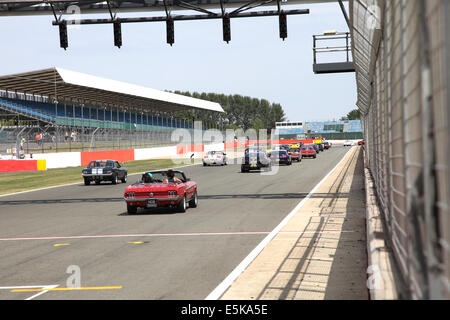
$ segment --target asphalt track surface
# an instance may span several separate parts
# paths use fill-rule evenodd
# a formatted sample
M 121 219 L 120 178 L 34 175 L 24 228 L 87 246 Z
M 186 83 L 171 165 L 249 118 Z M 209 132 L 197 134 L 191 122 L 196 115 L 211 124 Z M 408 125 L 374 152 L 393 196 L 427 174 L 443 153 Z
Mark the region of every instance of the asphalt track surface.
M 137 175 L 129 176 L 128 183 L 115 185 L 107 184 L 86 186 L 79 184 L 8 196 L 0 198 L 0 300 L 47 299 L 166 299 L 204 299 L 283 219 L 322 179 L 343 157 L 349 149 L 342 147 L 335 147 L 330 150 L 320 154 L 316 160 L 304 159 L 302 163 L 287 167 L 281 166 L 277 174 L 270 176 L 265 176 L 258 173 L 241 173 L 238 164 L 219 167 L 192 166 L 181 169 L 198 184 L 199 206 L 184 213 L 174 213 L 170 210 L 154 211 L 140 211 L 135 215 L 128 215 L 123 197 L 125 186 L 139 179 Z M 82 290 L 72 291 L 64 290 L 12 292 L 13 287 L 50 286 L 61 289 L 67 288 L 68 280 L 74 274 L 66 272 L 70 266 L 78 266 Z

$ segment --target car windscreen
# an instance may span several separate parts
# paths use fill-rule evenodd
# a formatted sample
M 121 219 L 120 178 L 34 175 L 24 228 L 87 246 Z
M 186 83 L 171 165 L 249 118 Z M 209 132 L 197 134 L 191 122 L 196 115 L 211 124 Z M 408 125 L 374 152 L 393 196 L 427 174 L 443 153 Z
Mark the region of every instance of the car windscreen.
M 91 161 L 88 166 L 88 168 L 101 167 L 103 167 L 110 166 L 106 164 L 109 162 L 103 161 Z
M 167 174 L 168 173 L 164 171 L 162 172 L 151 172 L 152 176 L 152 182 L 155 183 L 164 183 L 164 181 L 168 179 Z M 179 172 L 174 172 L 174 176 L 181 180 L 182 182 L 186 182 L 184 180 L 183 174 Z

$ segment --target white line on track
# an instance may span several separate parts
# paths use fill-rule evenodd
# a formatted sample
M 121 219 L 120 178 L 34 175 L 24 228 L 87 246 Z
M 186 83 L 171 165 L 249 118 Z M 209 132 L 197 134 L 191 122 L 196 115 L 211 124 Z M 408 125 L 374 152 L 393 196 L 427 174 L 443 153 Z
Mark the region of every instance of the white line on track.
M 26 289 L 34 289 L 36 288 L 41 289 L 39 288 L 46 289 L 52 289 L 57 287 L 60 285 L 37 285 L 33 286 L 14 286 L 0 287 L 0 290 L 7 290 Z M 26 300 L 31 300 L 49 291 L 47 290 L 45 290 L 25 299 Z
M 240 235 L 264 235 L 270 233 L 267 231 L 260 232 L 256 231 L 257 232 L 208 232 L 186 233 L 160 233 L 138 234 L 121 234 L 99 235 L 58 236 L 52 236 L 30 237 L 16 237 L 0 238 L 0 241 L 8 241 L 31 240 L 50 240 L 73 239 L 84 239 L 107 238 L 113 238 L 136 237 L 165 237 L 196 236 L 217 236 Z
M 42 291 L 30 297 L 25 299 L 26 300 L 31 300 L 35 298 L 48 292 L 48 290 L 43 290 L 45 291 Z M 52 289 L 58 287 L 58 285 L 51 285 L 49 286 L 45 286 L 44 289 Z
M 207 232 L 185 233 L 158 233 L 136 234 L 121 234 L 99 235 L 83 235 L 61 236 L 47 236 L 25 237 L 8 237 L 0 238 L 0 241 L 15 241 L 38 240 L 54 240 L 77 239 L 88 239 L 105 238 L 144 237 L 181 237 L 204 236 L 219 236 L 242 235 L 266 235 L 271 233 L 268 231 L 253 231 L 247 232 Z M 354 231 L 330 230 L 323 230 L 321 231 L 294 231 L 280 232 L 280 234 L 314 234 L 337 233 L 350 233 Z
M 341 164 L 345 160 L 347 156 L 353 148 L 351 148 L 344 156 L 341 160 L 311 191 L 291 212 L 287 215 L 275 229 L 266 236 L 234 270 L 204 299 L 207 300 L 215 300 L 219 299 L 232 284 L 242 273 L 267 245 L 282 229 L 304 204 L 314 195 L 317 190 L 321 185 Z
M 46 288 L 50 285 L 36 285 L 32 286 L 8 286 L 0 287 L 0 290 L 7 290 L 24 289 L 31 289 L 42 288 Z
M 4 197 L 17 195 L 27 193 L 57 188 L 70 186 L 77 185 L 83 183 L 83 181 L 79 181 L 79 182 L 72 183 L 59 185 L 46 187 L 42 188 L 33 189 L 24 191 L 6 194 L 0 195 L 0 198 Z M 195 165 L 190 164 L 192 165 L 187 165 L 175 167 L 173 167 L 173 169 L 177 169 L 187 167 L 196 166 L 200 164 L 193 164 Z M 137 175 L 145 173 L 146 171 L 142 172 L 139 172 L 130 174 L 130 176 L 135 175 Z M 81 170 L 80 173 L 81 175 Z

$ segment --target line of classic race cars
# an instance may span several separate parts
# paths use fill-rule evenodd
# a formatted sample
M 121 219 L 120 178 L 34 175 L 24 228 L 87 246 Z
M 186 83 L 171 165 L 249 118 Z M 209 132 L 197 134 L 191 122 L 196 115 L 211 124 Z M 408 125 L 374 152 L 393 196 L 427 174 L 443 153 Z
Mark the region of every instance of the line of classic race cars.
M 197 183 L 186 177 L 182 170 L 166 170 L 145 172 L 137 182 L 127 187 L 124 192 L 124 197 L 127 207 L 127 213 L 132 214 L 137 213 L 138 208 L 155 208 L 166 207 L 173 208 L 180 212 L 185 212 L 188 207 L 194 208 L 198 206 Z M 316 158 L 318 153 L 330 148 L 331 144 L 327 142 L 310 145 L 304 145 L 300 142 L 295 144 L 275 146 L 272 151 L 268 152 L 256 145 L 246 148 L 241 166 L 241 172 L 248 172 L 252 170 L 265 170 L 270 171 L 273 165 L 284 164 L 290 166 L 294 161 L 301 162 L 303 158 Z M 120 179 L 123 184 L 127 182 L 128 169 L 116 160 L 95 160 L 90 162 L 88 166 L 81 170 L 85 185 L 89 185 L 93 182 L 98 185 L 103 181 L 110 181 L 116 185 Z M 224 166 L 228 164 L 227 154 L 222 151 L 210 151 L 203 158 L 203 166 L 218 165 Z
M 303 158 L 312 158 L 316 159 L 319 153 L 331 148 L 331 143 L 327 142 L 324 142 L 316 144 L 306 145 L 301 142 L 288 145 L 279 145 L 274 147 L 272 151 L 266 152 L 265 148 L 261 147 L 256 144 L 254 146 L 246 148 L 244 158 L 241 165 L 241 172 L 244 173 L 253 170 L 271 171 L 272 165 L 292 165 L 294 161 L 301 162 Z

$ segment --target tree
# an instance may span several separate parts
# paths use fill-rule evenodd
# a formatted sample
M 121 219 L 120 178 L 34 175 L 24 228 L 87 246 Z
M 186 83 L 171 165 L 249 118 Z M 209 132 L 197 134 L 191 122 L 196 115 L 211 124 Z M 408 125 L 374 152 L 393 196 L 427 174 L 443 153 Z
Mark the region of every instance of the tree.
M 211 112 L 196 110 L 185 110 L 177 112 L 173 115 L 177 119 L 191 121 L 194 119 L 202 121 L 209 126 L 216 126 L 222 122 L 226 128 L 242 128 L 244 131 L 250 128 L 259 129 L 265 129 L 269 130 L 275 127 L 275 123 L 286 121 L 285 113 L 281 105 L 276 103 L 271 103 L 264 99 L 259 99 L 246 96 L 237 95 L 228 95 L 212 93 L 195 93 L 176 91 L 174 93 L 201 99 L 213 102 L 219 103 L 226 113 Z
M 359 109 L 354 109 L 356 110 L 353 110 L 347 114 L 346 120 L 361 120 L 361 114 Z

